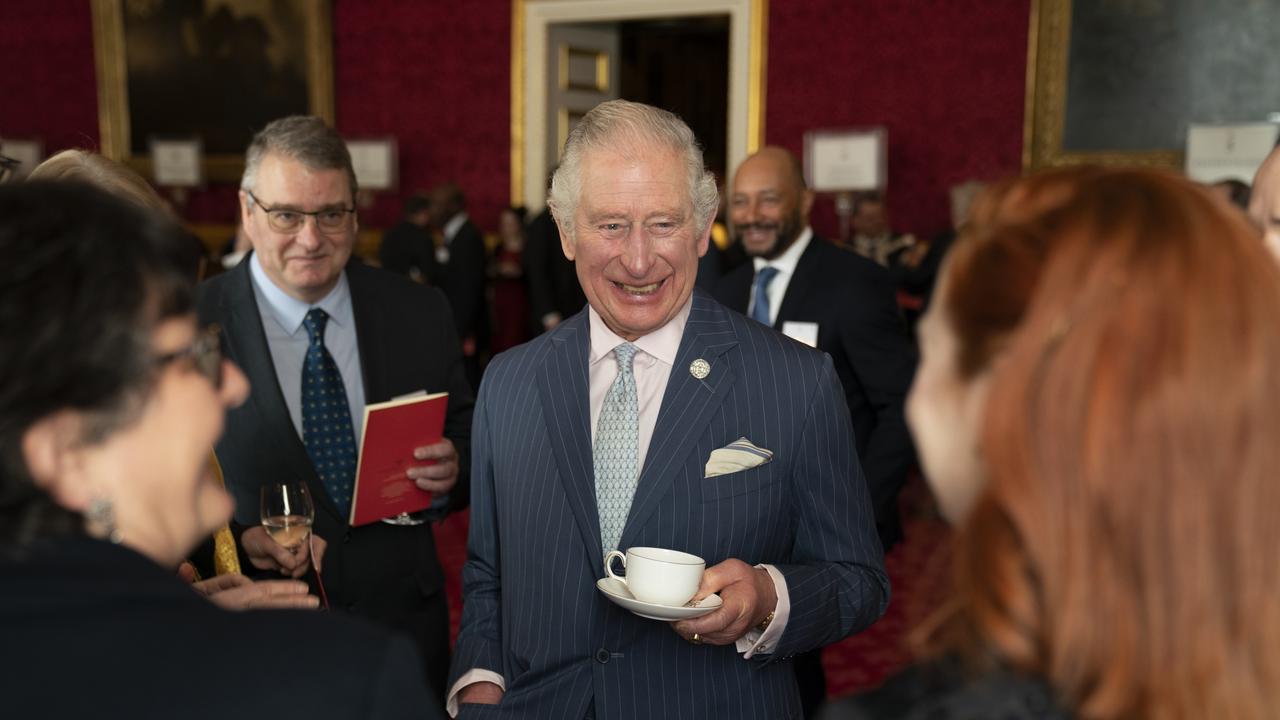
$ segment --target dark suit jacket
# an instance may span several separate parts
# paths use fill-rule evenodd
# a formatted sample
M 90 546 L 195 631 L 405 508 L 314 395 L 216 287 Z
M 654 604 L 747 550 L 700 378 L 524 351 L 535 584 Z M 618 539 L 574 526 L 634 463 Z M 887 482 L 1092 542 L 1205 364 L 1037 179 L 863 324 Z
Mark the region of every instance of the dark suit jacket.
M 460 338 L 472 337 L 476 339 L 478 349 L 488 348 L 489 327 L 488 308 L 485 293 L 487 259 L 482 232 L 474 223 L 467 219 L 448 246 L 449 258 L 446 264 L 437 263 L 434 254 L 428 275 L 431 284 L 443 290 L 453 310 L 454 323 Z
M 834 642 L 869 625 L 881 615 L 890 595 L 866 489 L 851 441 L 847 414 L 829 358 L 730 311 L 697 290 L 619 547 L 660 546 L 698 554 L 710 566 L 729 558 L 776 565 L 785 578 L 792 608 L 788 624 L 771 652 L 745 660 L 730 646 L 693 646 L 663 623 L 640 618 L 610 602 L 594 585 L 604 574 L 595 496 L 588 391 L 589 320 L 585 311 L 531 342 L 494 358 L 482 386 L 475 417 L 473 491 L 468 560 L 463 572 L 464 609 L 450 683 L 474 667 L 502 674 L 507 691 L 499 708 L 466 707 L 473 717 L 582 718 L 591 706 L 598 718 L 799 718 L 800 705 L 790 659 L 793 654 Z M 728 475 L 704 478 L 710 453 L 742 437 L 774 452 L 772 462 Z M 688 369 L 698 357 L 710 363 L 710 375 L 697 380 Z
M 434 687 L 442 691 L 448 651 L 448 624 L 443 575 L 430 526 L 401 527 L 378 523 L 352 528 L 339 514 L 317 474 L 292 423 L 270 356 L 246 258 L 236 269 L 199 285 L 196 306 L 202 323 L 217 322 L 222 326 L 226 355 L 244 371 L 252 386 L 248 401 L 228 413 L 226 431 L 215 449 L 229 490 L 237 501 L 233 532 L 259 524 L 259 487 L 266 482 L 306 482 L 316 505 L 315 533 L 329 543 L 322 562 L 324 587 L 332 608 L 343 608 L 406 630 L 417 640 Z M 450 392 L 445 434 L 457 447 L 461 463 L 459 482 L 449 497 L 455 508 L 468 501 L 469 445 L 473 395 L 462 375 L 459 346 L 446 302 L 438 290 L 419 285 L 391 273 L 354 263 L 345 269 L 350 287 L 367 404 L 419 390 Z
M 443 718 L 442 705 L 425 688 L 417 655 L 407 639 L 370 624 L 341 616 L 304 611 L 254 611 L 233 613 L 219 609 L 152 561 L 122 546 L 84 539 L 37 544 L 21 557 L 0 555 L 0 701 L 6 718 L 213 718 Z
M 912 666 L 891 678 L 881 688 L 828 705 L 819 716 L 819 720 L 1067 720 L 1073 716 L 1058 699 L 1052 688 L 1040 678 L 1016 673 L 1004 667 L 978 674 L 966 671 L 957 661 L 939 661 L 929 664 Z
M 379 259 L 382 268 L 408 277 L 414 269 L 425 277 L 430 266 L 433 249 L 431 237 L 428 230 L 405 220 L 395 225 L 384 234 L 379 250 Z
M 523 258 L 524 268 L 529 294 L 531 331 L 534 336 L 544 332 L 542 318 L 551 313 L 557 313 L 563 318 L 567 318 L 582 310 L 587 302 L 576 275 L 575 264 L 564 256 L 558 230 L 549 210 L 544 209 L 527 227 L 527 237 Z
M 904 419 L 904 404 L 917 360 L 896 305 L 894 290 L 888 272 L 873 262 L 814 236 L 799 260 L 774 324 L 780 330 L 788 320 L 818 323 L 818 349 L 830 355 L 841 383 L 852 422 L 858 453 L 870 489 L 882 542 L 887 549 L 902 536 L 895 502 L 914 456 Z M 725 276 L 717 286 L 715 297 L 727 306 L 746 313 L 754 279 L 754 266 L 749 262 Z

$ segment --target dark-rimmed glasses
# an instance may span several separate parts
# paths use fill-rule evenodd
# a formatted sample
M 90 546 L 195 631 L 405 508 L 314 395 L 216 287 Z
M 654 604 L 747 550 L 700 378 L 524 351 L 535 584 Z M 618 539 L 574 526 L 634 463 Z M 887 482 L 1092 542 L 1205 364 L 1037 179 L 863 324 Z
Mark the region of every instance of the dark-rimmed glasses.
M 349 228 L 349 218 L 356 213 L 356 207 L 342 208 L 328 208 L 317 211 L 306 211 L 290 208 L 269 207 L 256 198 L 251 191 L 244 190 L 251 202 L 262 210 L 267 216 L 269 227 L 276 232 L 285 233 L 295 232 L 301 229 L 308 216 L 314 218 L 317 228 L 323 232 L 339 232 Z
M 221 390 L 223 379 L 223 355 L 221 347 L 221 328 L 216 324 L 211 324 L 199 333 L 193 342 L 186 347 L 176 351 L 155 356 L 153 360 L 156 367 L 163 367 L 180 360 L 189 359 L 195 370 L 208 380 L 216 389 Z

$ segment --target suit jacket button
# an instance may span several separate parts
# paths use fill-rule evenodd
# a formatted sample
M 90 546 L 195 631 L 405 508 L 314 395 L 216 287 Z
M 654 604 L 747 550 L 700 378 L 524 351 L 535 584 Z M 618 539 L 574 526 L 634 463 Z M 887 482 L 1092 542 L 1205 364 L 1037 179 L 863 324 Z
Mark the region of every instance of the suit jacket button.
M 344 533 L 343 538 L 343 542 L 345 543 L 349 543 L 351 538 L 351 534 L 350 531 L 348 531 Z
M 605 664 L 610 661 L 611 656 L 610 652 L 606 649 L 600 648 L 595 653 L 594 659 L 601 664 Z

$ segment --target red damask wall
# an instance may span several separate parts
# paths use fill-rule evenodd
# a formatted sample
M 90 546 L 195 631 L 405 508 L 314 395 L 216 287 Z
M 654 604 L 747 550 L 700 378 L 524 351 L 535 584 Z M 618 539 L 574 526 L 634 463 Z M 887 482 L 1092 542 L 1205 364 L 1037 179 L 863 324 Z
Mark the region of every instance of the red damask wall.
M 947 225 L 946 187 L 970 177 L 995 177 L 1019 170 L 1029 0 L 776 0 L 770 1 L 766 141 L 800 151 L 806 128 L 886 124 L 890 140 L 890 204 L 898 227 L 928 234 Z M 490 230 L 509 193 L 510 3 L 506 0 L 333 0 L 335 98 L 338 128 L 348 135 L 393 135 L 399 138 L 404 192 L 454 178 L 469 192 L 473 217 Z M 43 138 L 49 151 L 71 146 L 96 147 L 98 134 L 91 20 L 88 0 L 5 0 L 0 6 L 0 27 L 7 28 L 0 46 L 0 135 Z M 185 214 L 194 222 L 230 222 L 234 216 L 234 188 L 224 185 L 193 194 Z M 395 220 L 400 199 L 386 196 L 361 214 L 364 225 L 385 226 Z M 819 203 L 814 220 L 820 231 L 831 232 L 835 220 L 829 203 Z
M 991 179 L 1019 172 L 1020 166 L 1030 0 L 775 0 L 770 3 L 766 140 L 801 153 L 806 129 L 884 124 L 888 130 L 888 198 L 893 224 L 898 228 L 929 235 L 950 225 L 947 188 L 968 178 Z M 812 222 L 819 231 L 833 234 L 837 222 L 829 199 L 817 204 Z
M 395 136 L 399 141 L 402 194 L 446 180 L 454 180 L 467 190 L 473 214 L 486 229 L 495 227 L 498 211 L 509 202 L 510 3 L 506 0 L 458 2 L 451 0 L 333 0 L 335 102 L 337 126 L 346 135 Z M 0 43 L 0 136 L 42 138 L 47 153 L 71 146 L 96 148 L 99 140 L 91 13 L 88 0 L 5 0 L 0 5 L 0 26 L 7 29 Z M 228 223 L 235 221 L 235 186 L 224 185 L 193 193 L 183 215 L 193 222 Z M 380 196 L 374 207 L 362 210 L 362 224 L 385 227 L 397 220 L 400 198 Z
M 90 6 L 86 0 L 16 0 L 0 4 L 0 28 L 4 28 L 0 43 L 0 135 L 19 138 L 40 137 L 47 153 L 69 147 L 97 147 L 99 135 Z

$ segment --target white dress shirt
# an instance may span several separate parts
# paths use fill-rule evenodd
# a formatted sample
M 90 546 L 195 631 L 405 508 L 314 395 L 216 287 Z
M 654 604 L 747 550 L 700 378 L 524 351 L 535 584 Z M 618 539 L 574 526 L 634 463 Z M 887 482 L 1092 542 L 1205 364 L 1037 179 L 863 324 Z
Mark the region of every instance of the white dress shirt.
M 462 227 L 468 221 L 468 216 L 464 211 L 456 214 L 447 221 L 442 228 L 442 235 L 446 246 L 450 245 Z
M 754 272 L 758 274 L 760 270 L 767 266 L 773 267 L 779 271 L 771 281 L 766 291 L 769 301 L 770 314 L 769 321 L 770 327 L 775 324 L 787 289 L 799 260 L 813 237 L 811 228 L 806 226 L 792 245 L 778 257 L 770 261 L 759 257 L 753 258 Z M 753 278 L 746 315 L 751 318 L 755 303 L 755 287 Z
M 692 305 L 691 297 L 672 320 L 657 330 L 632 342 L 639 349 L 633 359 L 639 415 L 637 454 L 637 466 L 643 468 L 647 450 L 653 435 L 661 405 Z M 588 361 L 592 443 L 594 447 L 596 428 L 606 394 L 618 376 L 618 365 L 613 351 L 619 345 L 627 341 L 610 330 L 593 307 L 589 306 L 590 346 Z M 767 653 L 784 631 L 789 615 L 789 598 L 785 578 L 773 565 L 757 565 L 767 571 L 774 583 L 777 600 L 773 620 L 764 632 L 752 629 L 736 642 L 736 649 L 747 659 L 758 653 Z M 492 682 L 505 690 L 505 681 L 501 675 L 490 670 L 475 668 L 463 674 L 449 690 L 446 709 L 452 718 L 458 714 L 458 694 L 465 686 L 478 682 Z

